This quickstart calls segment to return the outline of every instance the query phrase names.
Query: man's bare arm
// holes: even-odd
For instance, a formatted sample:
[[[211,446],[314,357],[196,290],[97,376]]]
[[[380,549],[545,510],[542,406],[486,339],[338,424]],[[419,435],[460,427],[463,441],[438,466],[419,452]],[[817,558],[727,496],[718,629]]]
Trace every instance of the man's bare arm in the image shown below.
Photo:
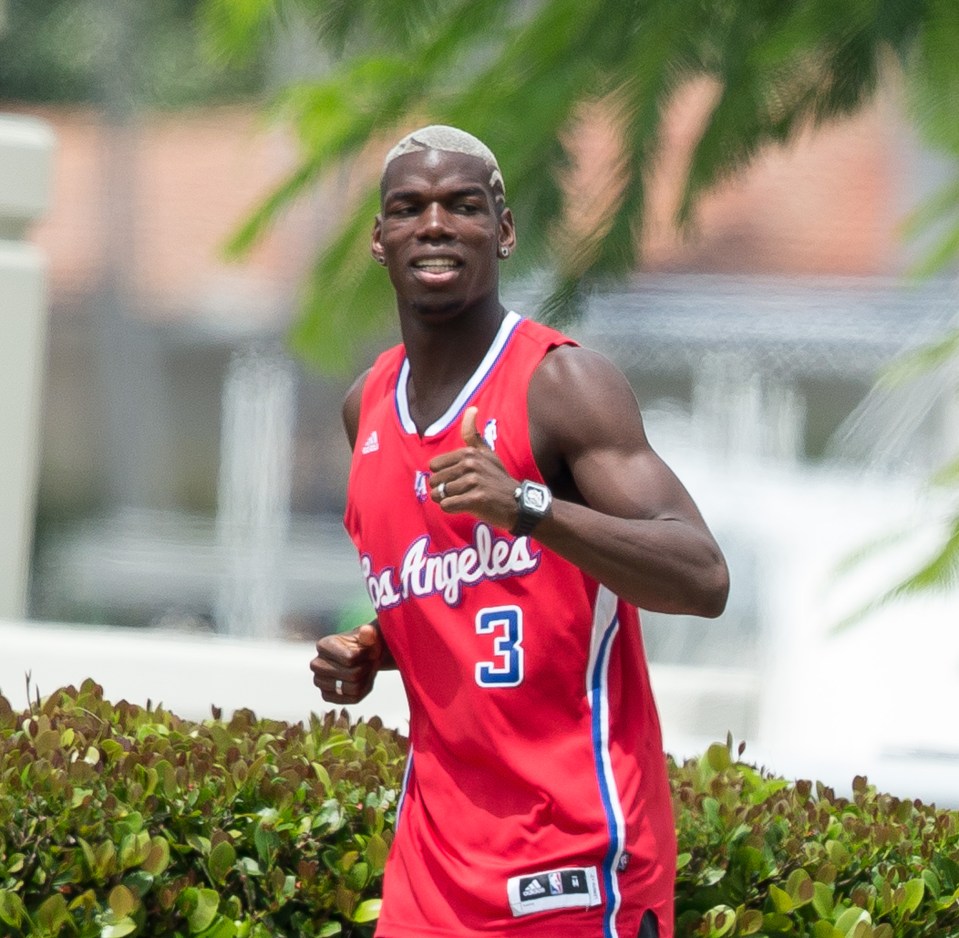
[[[545,471],[558,464],[568,468],[582,503],[558,500],[551,515],[536,530],[537,539],[595,577],[626,600],[650,610],[715,617],[723,611],[728,593],[728,570],[720,550],[687,490],[648,443],[638,403],[625,377],[601,355],[585,349],[565,347],[551,353],[533,375],[529,393],[530,420],[535,452],[538,440]]]
[[[316,655],[310,664],[315,685],[319,688],[325,700],[336,703],[357,703],[370,693],[378,671],[397,668],[376,620],[371,622],[361,625],[349,632],[325,636],[316,642]],[[342,412],[344,426],[351,450],[355,447],[363,388],[368,371],[355,381],[345,396]]]
[[[543,476],[563,497],[554,499],[552,513],[535,528],[534,538],[581,568],[627,601],[651,610],[716,617],[723,611],[728,593],[728,572],[721,552],[689,494],[648,443],[637,402],[625,377],[601,355],[581,348],[562,347],[549,354],[535,372],[529,387],[530,434],[534,453]],[[466,448],[439,457],[431,463],[433,496],[447,512],[465,511],[508,531],[515,523],[518,511],[512,494],[516,483],[467,422],[463,422]],[[444,483],[443,500],[438,497],[439,483]]]

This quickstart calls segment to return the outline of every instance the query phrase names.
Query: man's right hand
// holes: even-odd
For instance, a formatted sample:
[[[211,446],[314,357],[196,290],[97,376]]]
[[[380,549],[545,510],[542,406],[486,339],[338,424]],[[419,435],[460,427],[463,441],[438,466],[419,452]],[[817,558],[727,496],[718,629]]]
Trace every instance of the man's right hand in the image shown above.
[[[309,663],[313,674],[313,683],[320,689],[323,699],[331,703],[348,704],[356,703],[366,697],[372,688],[377,671],[386,666],[391,659],[376,622],[361,625],[352,631],[325,636],[316,643],[317,656]]]

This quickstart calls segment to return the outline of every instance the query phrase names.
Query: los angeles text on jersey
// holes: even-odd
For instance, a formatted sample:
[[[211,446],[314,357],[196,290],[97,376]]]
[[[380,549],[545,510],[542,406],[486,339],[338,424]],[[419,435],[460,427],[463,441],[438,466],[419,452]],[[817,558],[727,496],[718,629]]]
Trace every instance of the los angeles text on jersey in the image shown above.
[[[392,565],[374,571],[371,556],[362,554],[361,566],[371,600],[376,610],[390,608],[407,599],[441,595],[448,605],[455,606],[461,602],[464,588],[485,581],[528,575],[538,568],[541,556],[539,551],[531,551],[529,537],[514,538],[497,536],[491,527],[479,522],[474,528],[472,544],[437,553],[430,552],[430,536],[425,534],[411,543],[404,553],[398,574]]]

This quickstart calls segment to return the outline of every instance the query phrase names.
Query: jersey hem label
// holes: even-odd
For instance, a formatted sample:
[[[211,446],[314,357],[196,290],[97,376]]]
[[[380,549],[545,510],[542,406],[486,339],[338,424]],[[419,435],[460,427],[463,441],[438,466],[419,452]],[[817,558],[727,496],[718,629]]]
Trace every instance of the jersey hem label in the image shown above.
[[[522,875],[510,878],[507,883],[507,890],[511,911],[515,917],[542,911],[572,908],[593,907],[601,903],[598,873],[594,867],[584,868],[565,868]]]

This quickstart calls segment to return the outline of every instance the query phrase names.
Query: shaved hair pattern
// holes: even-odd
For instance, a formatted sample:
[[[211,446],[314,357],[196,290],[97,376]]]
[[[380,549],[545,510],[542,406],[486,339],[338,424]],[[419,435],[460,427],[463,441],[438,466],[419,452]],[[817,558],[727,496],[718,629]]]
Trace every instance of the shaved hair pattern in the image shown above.
[[[489,185],[495,194],[505,199],[505,184],[496,158],[491,150],[475,136],[457,128],[446,125],[429,125],[406,135],[387,153],[383,166],[383,175],[394,159],[405,154],[427,150],[434,150],[468,155],[481,159],[490,171]]]

